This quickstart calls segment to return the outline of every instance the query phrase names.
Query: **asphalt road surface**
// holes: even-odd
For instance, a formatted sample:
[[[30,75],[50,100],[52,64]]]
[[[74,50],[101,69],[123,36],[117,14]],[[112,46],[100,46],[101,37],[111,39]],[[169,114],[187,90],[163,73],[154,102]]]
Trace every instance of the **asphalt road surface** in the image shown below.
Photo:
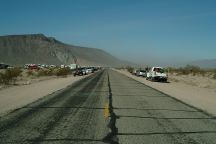
[[[119,144],[117,143],[126,144],[216,144],[216,119],[213,117],[199,110],[181,102],[167,95],[111,70],[103,70],[73,84],[64,89],[47,96],[22,108],[16,110],[0,118],[0,144],[10,143],[35,144],[40,143],[44,144],[49,143],[57,143],[94,144],[106,143]]]

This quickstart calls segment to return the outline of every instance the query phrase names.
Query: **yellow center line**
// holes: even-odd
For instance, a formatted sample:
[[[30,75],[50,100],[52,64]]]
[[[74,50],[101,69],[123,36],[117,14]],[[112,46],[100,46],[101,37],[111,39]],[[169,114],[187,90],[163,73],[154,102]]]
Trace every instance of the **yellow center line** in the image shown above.
[[[104,108],[104,118],[107,119],[108,119],[109,115],[110,117],[109,108],[109,104],[107,103],[105,103]]]

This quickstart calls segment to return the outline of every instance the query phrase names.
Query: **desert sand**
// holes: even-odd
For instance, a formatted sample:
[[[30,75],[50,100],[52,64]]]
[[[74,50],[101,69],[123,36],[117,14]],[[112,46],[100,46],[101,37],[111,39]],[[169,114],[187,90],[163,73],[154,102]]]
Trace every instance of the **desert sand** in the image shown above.
[[[215,80],[208,78],[196,76],[189,76],[191,75],[185,76],[176,76],[170,75],[169,78],[168,83],[153,82],[149,81],[142,77],[138,77],[131,74],[125,70],[119,70],[113,69],[131,78],[151,87],[156,89],[173,97],[183,102],[195,107],[212,115],[216,116],[216,80]]]
[[[55,92],[66,87],[79,80],[87,76],[80,77],[68,76],[69,77],[61,78],[56,78],[44,80],[36,82],[27,85],[11,86],[13,87],[4,88],[0,90],[0,115],[3,115],[17,108],[19,108],[28,104],[40,98]]]

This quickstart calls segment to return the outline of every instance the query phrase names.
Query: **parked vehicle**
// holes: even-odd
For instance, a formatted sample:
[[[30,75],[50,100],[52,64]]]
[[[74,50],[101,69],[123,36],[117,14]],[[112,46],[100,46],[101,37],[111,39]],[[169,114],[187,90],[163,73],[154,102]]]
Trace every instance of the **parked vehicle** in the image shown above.
[[[42,63],[39,67],[39,68],[44,69],[45,68],[49,68],[49,65],[43,64]]]
[[[28,63],[27,68],[31,70],[36,70],[40,69],[38,65],[36,64],[29,64]]]
[[[2,63],[0,63],[0,69],[6,69],[10,66],[9,65]]]
[[[163,68],[161,67],[152,67],[148,73],[147,74],[146,80],[147,78],[147,80],[156,81],[161,81],[166,82],[168,78],[167,74]]]
[[[56,68],[58,66],[54,65],[49,65],[49,68]]]
[[[85,68],[81,68],[81,70],[83,74],[83,75],[87,75],[87,69]]]
[[[87,74],[93,73],[94,72],[93,68],[87,68],[86,71]]]
[[[146,76],[146,71],[144,70],[136,70],[136,74],[134,75],[139,76],[147,77]]]
[[[79,68],[74,72],[74,76],[78,76],[76,75],[80,76],[88,74],[86,72],[86,68]]]
[[[99,70],[99,68],[97,67],[93,67],[93,71],[95,72]]]
[[[65,68],[66,66],[62,64],[61,66],[60,64],[60,68]]]

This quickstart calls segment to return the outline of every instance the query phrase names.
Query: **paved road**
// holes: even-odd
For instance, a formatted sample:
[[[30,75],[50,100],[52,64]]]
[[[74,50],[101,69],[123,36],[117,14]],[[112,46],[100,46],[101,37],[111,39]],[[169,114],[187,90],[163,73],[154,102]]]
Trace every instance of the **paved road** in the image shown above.
[[[40,143],[74,143],[78,144],[85,143],[90,144],[104,143],[141,144],[212,144],[216,143],[216,119],[192,107],[178,101],[160,92],[131,79],[116,72],[111,70],[104,70],[73,84],[65,89],[57,92],[17,110],[1,118],[0,119],[0,143],[25,143],[29,144]]]

